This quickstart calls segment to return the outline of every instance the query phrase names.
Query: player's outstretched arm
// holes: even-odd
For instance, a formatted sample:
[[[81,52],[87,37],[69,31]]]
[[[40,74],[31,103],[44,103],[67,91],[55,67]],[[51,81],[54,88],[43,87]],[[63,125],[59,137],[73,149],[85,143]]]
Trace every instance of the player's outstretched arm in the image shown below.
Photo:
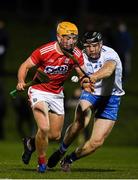
[[[102,79],[107,78],[112,75],[112,74],[114,71],[116,67],[116,62],[112,60],[111,61],[107,61],[100,70],[99,70],[91,75],[90,78],[91,82],[95,83],[97,81]]]

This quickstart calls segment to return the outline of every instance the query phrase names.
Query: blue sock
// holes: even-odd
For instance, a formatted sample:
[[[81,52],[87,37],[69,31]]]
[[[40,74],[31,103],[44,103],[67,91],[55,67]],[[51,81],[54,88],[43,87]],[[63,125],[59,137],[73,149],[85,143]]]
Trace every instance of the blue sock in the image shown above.
[[[75,151],[74,153],[73,151],[68,157],[67,161],[69,162],[67,163],[71,163],[70,164],[75,161],[79,159],[76,155]]]
[[[60,147],[61,148],[59,148],[61,153],[65,153],[67,151],[68,145],[66,145],[63,141],[61,145]]]

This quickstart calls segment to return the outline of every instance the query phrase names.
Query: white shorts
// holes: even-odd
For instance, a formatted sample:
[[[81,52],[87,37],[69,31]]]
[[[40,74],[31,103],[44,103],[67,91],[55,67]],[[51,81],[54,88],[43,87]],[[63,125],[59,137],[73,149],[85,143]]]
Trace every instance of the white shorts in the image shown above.
[[[28,94],[30,102],[31,102],[31,106],[33,107],[36,103],[42,101],[46,102],[48,106],[48,110],[52,110],[54,112],[58,114],[64,114],[64,96],[63,92],[61,92],[58,94],[56,94],[52,93],[39,90],[35,89],[31,87],[28,90]]]

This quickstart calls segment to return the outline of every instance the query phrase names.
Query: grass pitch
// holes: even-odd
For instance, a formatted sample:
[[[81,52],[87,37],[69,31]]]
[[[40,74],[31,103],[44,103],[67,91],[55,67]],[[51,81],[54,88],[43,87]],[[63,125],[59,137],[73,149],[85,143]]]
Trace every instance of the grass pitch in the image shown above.
[[[51,170],[47,171],[46,173],[42,174],[37,173],[36,169],[37,163],[36,153],[33,154],[31,161],[29,165],[24,165],[21,160],[21,156],[23,147],[21,142],[0,142],[0,178],[13,179],[69,179],[138,179],[138,147],[106,147],[104,146],[100,149],[94,154],[84,158],[72,164],[72,168],[71,172],[66,173],[61,171],[59,165]],[[57,148],[57,144],[50,143],[49,148],[47,154],[49,155]],[[71,151],[73,147],[68,150]]]

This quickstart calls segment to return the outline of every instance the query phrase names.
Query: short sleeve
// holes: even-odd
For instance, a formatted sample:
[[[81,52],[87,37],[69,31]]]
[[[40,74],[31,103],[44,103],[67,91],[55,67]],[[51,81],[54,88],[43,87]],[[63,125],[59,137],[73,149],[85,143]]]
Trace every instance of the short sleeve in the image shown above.
[[[105,62],[110,60],[117,61],[120,59],[118,55],[115,51],[112,50],[112,51],[107,52],[105,57],[104,60]]]
[[[36,64],[36,65],[41,63],[41,56],[40,51],[41,50],[37,49],[36,50],[32,52],[31,56],[30,56],[34,64]]]

